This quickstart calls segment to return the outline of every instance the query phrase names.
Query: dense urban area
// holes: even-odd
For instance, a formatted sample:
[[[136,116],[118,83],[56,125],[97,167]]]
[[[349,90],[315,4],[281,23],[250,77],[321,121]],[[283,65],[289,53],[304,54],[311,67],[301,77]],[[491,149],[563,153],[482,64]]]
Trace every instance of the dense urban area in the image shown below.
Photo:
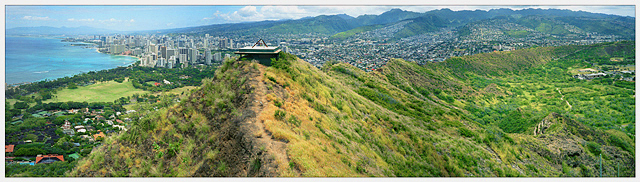
[[[232,56],[234,51],[245,46],[253,46],[257,40],[262,39],[270,46],[280,46],[283,51],[296,55],[315,66],[319,68],[326,62],[332,60],[348,63],[366,71],[371,71],[385,65],[389,59],[400,58],[420,64],[443,61],[450,57],[470,55],[498,51],[506,51],[543,46],[584,45],[622,40],[619,36],[611,35],[602,35],[595,32],[578,32],[568,35],[553,35],[534,31],[529,28],[510,23],[494,20],[481,22],[469,25],[470,34],[462,35],[453,28],[442,28],[437,31],[409,37],[398,40],[392,40],[394,34],[408,22],[402,22],[375,30],[358,33],[344,40],[331,38],[331,35],[317,34],[290,34],[276,35],[224,37],[205,35],[201,36],[191,35],[103,35],[83,36],[65,39],[66,41],[91,43],[101,52],[119,55],[132,55],[140,58],[142,66],[171,68],[202,64],[210,65]],[[509,36],[507,32],[535,32],[520,36]]]

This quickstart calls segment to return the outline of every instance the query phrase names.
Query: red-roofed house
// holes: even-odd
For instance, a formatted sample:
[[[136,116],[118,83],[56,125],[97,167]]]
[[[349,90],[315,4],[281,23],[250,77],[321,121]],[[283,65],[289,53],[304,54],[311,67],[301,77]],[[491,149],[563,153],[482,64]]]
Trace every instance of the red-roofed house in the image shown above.
[[[12,153],[14,150],[14,146],[16,145],[5,145],[5,153]]]
[[[64,161],[64,159],[63,155],[54,154],[50,154],[48,155],[38,155],[36,158],[35,164],[45,164],[52,163],[58,161]]]
[[[94,140],[98,140],[98,138],[103,138],[104,139],[106,137],[104,133],[100,131],[100,133],[96,134],[93,135]]]
[[[154,85],[156,86],[160,86],[161,84],[157,82],[155,82]]]

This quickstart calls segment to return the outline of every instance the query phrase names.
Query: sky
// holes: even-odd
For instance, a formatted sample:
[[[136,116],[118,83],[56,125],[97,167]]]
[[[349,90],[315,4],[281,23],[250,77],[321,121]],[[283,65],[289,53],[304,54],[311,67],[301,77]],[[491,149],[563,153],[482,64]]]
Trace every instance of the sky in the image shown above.
[[[210,6],[106,6],[28,6],[6,5],[5,10],[6,28],[47,26],[56,27],[72,27],[85,26],[122,31],[155,30],[227,23],[234,23],[252,21],[291,19],[322,15],[345,14],[355,17],[366,14],[377,15],[394,8],[417,12],[424,12],[437,9],[448,8],[455,11],[460,10],[487,10],[501,8],[508,8],[516,10],[530,8],[553,9],[565,9],[635,17],[635,6],[261,6],[257,5],[243,6],[228,6],[224,5]]]

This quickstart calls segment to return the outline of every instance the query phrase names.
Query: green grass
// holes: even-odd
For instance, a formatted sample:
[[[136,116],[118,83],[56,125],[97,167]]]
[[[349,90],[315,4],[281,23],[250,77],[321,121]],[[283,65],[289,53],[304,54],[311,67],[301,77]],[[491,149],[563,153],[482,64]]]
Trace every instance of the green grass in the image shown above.
[[[384,26],[382,25],[373,25],[369,26],[364,26],[352,29],[347,31],[341,32],[331,36],[330,38],[333,38],[342,40],[350,37],[353,36],[358,33],[374,30],[380,28]]]
[[[510,30],[505,32],[506,33],[510,36],[516,38],[523,38],[530,34],[531,33],[525,30]]]
[[[59,91],[53,96],[55,97],[44,102],[44,103],[57,102],[65,102],[69,101],[82,102],[111,102],[121,97],[131,96],[135,94],[139,94],[141,95],[149,92],[134,88],[132,84],[127,80],[122,83],[118,83],[114,81],[110,81],[97,83],[92,85],[79,87],[76,89],[68,89],[66,88]]]

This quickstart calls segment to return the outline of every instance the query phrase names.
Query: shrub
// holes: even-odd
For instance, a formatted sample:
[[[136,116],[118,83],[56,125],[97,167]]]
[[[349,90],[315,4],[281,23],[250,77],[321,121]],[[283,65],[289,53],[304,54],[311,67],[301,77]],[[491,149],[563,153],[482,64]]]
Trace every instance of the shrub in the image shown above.
[[[327,114],[325,113],[327,113],[327,109],[322,105],[317,102],[314,102],[313,104],[313,108],[317,111],[321,113]]]
[[[611,144],[631,153],[633,153],[634,149],[629,143],[614,135],[611,135],[609,141]]]
[[[276,107],[280,107],[284,104],[283,103],[277,100],[274,100],[274,104]]]
[[[282,110],[276,110],[274,114],[274,115],[277,120],[284,120],[284,119],[286,115],[286,111]]]
[[[294,116],[290,116],[288,120],[288,122],[297,126],[300,126],[301,122],[301,121],[297,119],[298,118]]]
[[[251,163],[251,172],[249,173],[255,173],[259,171],[261,167],[261,161],[258,157],[257,159],[254,159]]]
[[[290,68],[291,62],[289,60],[283,59],[277,59],[277,60],[272,58],[271,61],[271,66],[275,68],[284,70],[288,71]]]
[[[14,108],[17,109],[27,109],[29,107],[28,103],[24,102],[17,102],[14,104]]]
[[[601,152],[601,147],[598,143],[592,142],[588,142],[586,147],[592,154],[597,155],[601,154],[602,150]]]
[[[122,83],[124,80],[124,78],[117,78],[113,80],[117,82],[119,83]]]
[[[272,81],[272,82],[277,83],[276,79],[274,77],[268,76],[267,78]]]
[[[68,85],[68,89],[77,89],[78,88],[76,84],[74,83],[69,83]]]
[[[39,148],[20,148],[14,152],[14,156],[34,156],[40,154],[44,154],[47,152]]]
[[[475,133],[472,131],[466,128],[459,128],[459,131],[460,135],[465,136],[463,137],[468,137],[470,138],[475,136]]]

